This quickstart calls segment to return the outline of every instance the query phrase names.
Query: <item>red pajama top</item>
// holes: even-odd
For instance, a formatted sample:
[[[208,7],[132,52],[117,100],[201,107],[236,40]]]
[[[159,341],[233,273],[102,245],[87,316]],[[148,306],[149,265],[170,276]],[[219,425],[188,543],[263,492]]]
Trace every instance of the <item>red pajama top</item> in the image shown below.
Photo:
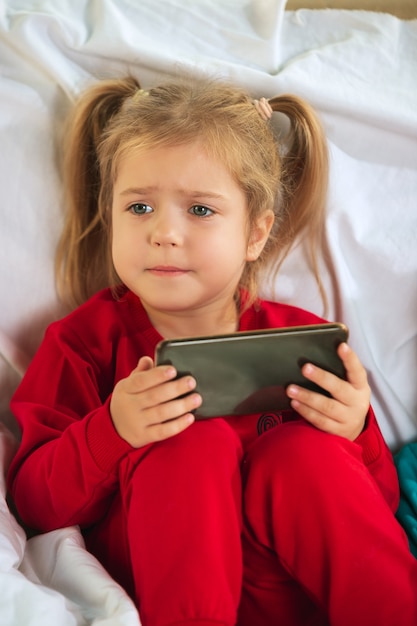
[[[63,319],[50,325],[44,339],[12,401],[11,408],[22,430],[22,442],[9,470],[9,487],[21,518],[29,526],[44,531],[75,524],[85,528],[104,516],[118,486],[118,464],[133,449],[114,429],[109,410],[109,399],[116,383],[130,374],[141,356],[147,355],[153,358],[156,345],[162,338],[152,325],[138,298],[128,290],[116,300],[110,290],[103,290]],[[356,441],[365,462],[393,510],[397,508],[399,496],[397,478],[391,454],[383,439],[371,408],[366,427]],[[279,303],[262,301],[242,314],[239,331],[321,323],[322,319],[304,310]],[[238,432],[244,444],[252,440],[266,429],[296,415],[291,410],[283,413],[232,417],[226,419]],[[155,443],[142,447],[143,456]]]

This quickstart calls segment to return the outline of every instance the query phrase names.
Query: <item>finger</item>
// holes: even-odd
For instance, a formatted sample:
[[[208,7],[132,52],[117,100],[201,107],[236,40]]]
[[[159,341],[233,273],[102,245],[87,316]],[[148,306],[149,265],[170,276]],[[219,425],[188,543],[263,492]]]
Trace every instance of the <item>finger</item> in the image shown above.
[[[151,357],[147,356],[142,356],[139,360],[138,364],[136,368],[137,371],[144,371],[152,369],[154,367],[154,363]]]
[[[364,388],[367,384],[367,374],[365,369],[356,354],[348,344],[343,342],[338,346],[338,354],[342,361],[345,367],[347,380],[357,389]]]
[[[295,385],[290,385],[287,390],[287,394],[291,401],[292,408],[305,418],[314,423],[323,419],[332,420],[341,423],[343,422],[343,409],[344,405],[332,398],[320,393],[311,391],[305,388]]]
[[[134,394],[141,393],[174,379],[178,375],[174,367],[170,365],[163,365],[155,367],[154,368],[152,360],[148,357],[142,357],[137,366],[125,380],[124,378],[124,388],[127,393]],[[151,367],[148,366],[152,363]]]
[[[303,376],[308,380],[314,383],[324,390],[333,398],[344,404],[349,404],[351,397],[351,389],[349,383],[330,372],[322,369],[310,363],[308,363],[303,366],[302,371]],[[305,394],[312,394],[317,397],[315,402],[319,402],[321,397],[326,399],[325,395],[305,390]],[[304,394],[303,398],[307,401],[308,396]]]
[[[178,434],[187,429],[195,420],[194,414],[188,413],[177,418],[161,424],[156,424],[149,427],[148,432],[151,441],[162,441]]]
[[[152,387],[140,392],[142,397],[141,403],[142,409],[157,407],[162,407],[167,403],[179,399],[186,398],[192,393],[196,386],[196,380],[191,376],[184,376],[170,381],[165,381],[163,384]],[[177,417],[188,410],[192,410],[188,408],[171,417]]]
[[[169,422],[187,414],[193,413],[202,403],[202,399],[200,395],[196,393],[191,393],[191,394],[171,400],[162,404],[144,410],[145,418],[149,427]]]
[[[337,433],[342,423],[329,417],[328,415],[316,410],[310,404],[305,404],[298,399],[292,399],[291,404],[292,408],[302,417],[311,424],[317,428],[326,432]]]
[[[291,400],[291,407],[302,417],[311,424],[322,431],[341,436],[353,441],[358,437],[363,430],[366,416],[366,411],[363,415],[360,411],[355,410],[354,413],[347,408],[331,399],[324,398],[322,405],[316,408],[310,404],[304,404],[298,399]]]
[[[292,401],[291,403],[295,411],[303,418],[313,426],[322,431],[335,435],[341,436],[353,440],[359,435],[363,427],[363,423],[359,424],[344,420],[335,419],[314,409],[309,405],[305,405],[297,401]]]

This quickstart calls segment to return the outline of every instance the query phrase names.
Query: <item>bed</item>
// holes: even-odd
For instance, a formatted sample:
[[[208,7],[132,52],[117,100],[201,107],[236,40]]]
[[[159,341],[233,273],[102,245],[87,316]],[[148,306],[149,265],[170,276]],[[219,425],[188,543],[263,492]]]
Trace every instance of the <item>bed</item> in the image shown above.
[[[62,203],[58,157],[64,116],[81,89],[93,79],[130,72],[137,76],[144,87],[182,70],[228,78],[250,89],[255,97],[291,92],[306,98],[318,110],[328,137],[331,163],[326,232],[328,259],[321,267],[329,303],[326,311],[305,260],[302,241],[293,248],[277,279],[260,284],[262,294],[303,307],[349,325],[351,342],[369,372],[373,403],[383,432],[393,452],[417,438],[417,71],[417,9],[414,1],[385,0],[340,2],[261,0],[45,0],[8,0],[0,6],[0,185],[1,192],[0,269],[1,298],[0,323],[0,625],[137,626],[141,621],[130,599],[86,550],[77,526],[29,538],[10,511],[6,498],[5,473],[19,441],[18,429],[9,409],[10,398],[41,340],[47,324],[64,313],[56,296],[53,274],[53,254],[62,223]]]

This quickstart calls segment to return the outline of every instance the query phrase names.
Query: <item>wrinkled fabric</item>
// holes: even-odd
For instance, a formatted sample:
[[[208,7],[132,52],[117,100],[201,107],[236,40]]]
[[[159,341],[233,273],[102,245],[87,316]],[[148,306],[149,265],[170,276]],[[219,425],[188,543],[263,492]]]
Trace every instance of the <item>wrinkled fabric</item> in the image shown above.
[[[162,0],[140,0],[76,0],[7,0],[0,5],[0,185],[2,192],[0,242],[0,420],[13,435],[0,433],[2,470],[14,451],[20,433],[9,409],[9,400],[41,340],[47,324],[62,314],[54,289],[53,258],[62,223],[62,195],[58,160],[63,118],[79,91],[96,78],[133,72],[145,88],[167,76],[174,77],[182,69],[198,74],[204,72],[240,83],[257,97],[289,92],[305,97],[317,109],[324,123],[331,150],[327,232],[330,266],[321,268],[330,303],[326,314],[301,246],[295,246],[276,281],[262,283],[263,295],[300,306],[327,318],[343,321],[350,327],[350,342],[369,371],[374,407],[384,435],[393,450],[417,438],[417,402],[415,380],[417,364],[417,295],[415,287],[417,264],[417,214],[414,207],[417,194],[417,110],[414,103],[417,90],[416,55],[417,20],[405,22],[389,15],[355,11],[312,11],[282,12],[283,3],[239,0]],[[101,570],[84,549],[78,529],[73,527],[27,540],[23,531],[11,515],[2,490],[0,528],[0,622],[12,626],[78,626],[104,624],[137,626],[138,618],[128,599]]]

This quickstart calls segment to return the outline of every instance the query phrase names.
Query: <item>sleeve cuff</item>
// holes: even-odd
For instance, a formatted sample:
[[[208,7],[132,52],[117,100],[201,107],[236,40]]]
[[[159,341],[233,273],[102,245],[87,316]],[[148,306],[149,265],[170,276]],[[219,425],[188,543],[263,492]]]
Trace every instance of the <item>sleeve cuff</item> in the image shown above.
[[[107,473],[116,472],[121,459],[134,449],[123,439],[118,434],[115,429],[110,414],[109,405],[110,399],[105,404],[89,418],[86,434],[88,448],[96,464],[102,471]]]
[[[367,415],[365,428],[355,441],[355,442],[361,446],[362,450],[362,455],[365,465],[369,466],[379,458],[381,453],[381,446],[383,442],[383,439],[372,408],[370,407]]]

